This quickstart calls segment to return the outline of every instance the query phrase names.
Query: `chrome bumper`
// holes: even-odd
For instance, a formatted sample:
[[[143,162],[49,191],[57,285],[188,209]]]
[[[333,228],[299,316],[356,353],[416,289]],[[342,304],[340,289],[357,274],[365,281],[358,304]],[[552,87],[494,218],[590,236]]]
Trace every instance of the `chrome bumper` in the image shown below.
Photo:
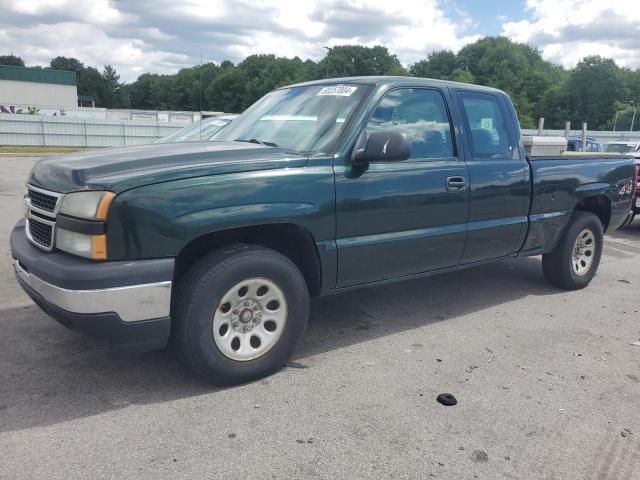
[[[72,290],[59,287],[49,283],[27,272],[20,264],[19,260],[14,260],[15,275],[48,302],[66,311],[81,314],[96,314],[110,312],[116,313],[123,322],[131,322],[168,317],[170,313],[170,307],[172,282],[170,281],[91,290]]]

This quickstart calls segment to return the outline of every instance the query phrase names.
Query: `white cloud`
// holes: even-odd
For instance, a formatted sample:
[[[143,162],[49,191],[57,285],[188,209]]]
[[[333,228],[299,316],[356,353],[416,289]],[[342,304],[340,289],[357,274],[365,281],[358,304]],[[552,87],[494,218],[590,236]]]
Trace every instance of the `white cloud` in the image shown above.
[[[115,64],[122,77],[134,78],[139,74],[149,70],[159,73],[173,72],[179,62],[188,62],[188,56],[167,52],[155,51],[142,40],[134,38],[126,39],[109,37],[105,32],[93,25],[71,22],[64,22],[54,25],[37,24],[28,28],[10,28],[5,30],[0,38],[0,48],[6,51],[7,38],[21,46],[19,49],[13,48],[14,53],[20,55],[31,64],[47,65],[51,58],[58,56],[76,57],[88,66],[96,66],[100,71],[105,64]],[[32,42],[34,38],[38,39],[37,43]]]
[[[106,24],[120,22],[126,19],[126,16],[112,6],[110,0],[93,0],[89,1],[77,0],[27,0],[9,1],[1,1],[1,5],[8,10],[16,13],[34,16],[46,15],[62,15],[69,16],[87,23]]]
[[[614,3],[606,0],[527,0],[527,11],[531,14],[529,19],[504,23],[502,34],[516,41],[530,43],[542,49],[545,58],[569,67],[573,66],[581,59],[588,55],[598,55],[613,58],[622,66],[635,67],[640,66],[640,8],[637,0],[618,0]]]
[[[385,46],[405,64],[412,63],[439,49],[457,50],[480,37],[472,33],[473,21],[468,15],[455,14],[455,18],[447,17],[438,0],[399,0],[383,3],[373,0],[186,0],[179,2],[172,0],[7,0],[0,0],[0,50],[22,56],[28,64],[47,64],[51,57],[59,55],[74,56],[86,64],[100,67],[105,64],[115,65],[123,80],[131,81],[144,71],[164,73],[198,63],[201,51],[206,60],[219,62],[226,59],[237,61],[254,53],[272,53],[281,56],[321,59],[326,52],[322,47],[348,43],[370,46],[380,44]]]

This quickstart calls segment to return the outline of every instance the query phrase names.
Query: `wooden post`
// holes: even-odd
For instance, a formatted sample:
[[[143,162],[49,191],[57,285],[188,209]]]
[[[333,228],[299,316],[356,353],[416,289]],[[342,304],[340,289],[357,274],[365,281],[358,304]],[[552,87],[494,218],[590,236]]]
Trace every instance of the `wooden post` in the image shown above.
[[[565,131],[564,135],[566,138],[570,136],[570,131],[571,123],[570,121],[566,121],[565,124]]]
[[[46,146],[46,140],[44,122],[44,116],[41,116],[41,122],[40,120],[41,126],[42,145],[42,147]]]
[[[544,125],[544,117],[540,117],[539,119],[538,128],[538,135],[543,135]]]
[[[582,151],[585,152],[587,148],[587,124],[588,123],[584,122],[582,124]]]

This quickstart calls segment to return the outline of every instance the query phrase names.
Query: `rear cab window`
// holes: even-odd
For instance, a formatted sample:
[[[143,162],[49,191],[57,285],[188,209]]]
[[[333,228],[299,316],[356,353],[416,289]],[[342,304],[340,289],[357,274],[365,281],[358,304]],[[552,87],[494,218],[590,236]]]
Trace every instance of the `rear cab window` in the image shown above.
[[[490,94],[465,92],[459,94],[467,131],[471,153],[474,158],[498,159],[502,158],[509,159],[519,159],[518,141],[512,131],[510,118],[499,99],[495,96]]]

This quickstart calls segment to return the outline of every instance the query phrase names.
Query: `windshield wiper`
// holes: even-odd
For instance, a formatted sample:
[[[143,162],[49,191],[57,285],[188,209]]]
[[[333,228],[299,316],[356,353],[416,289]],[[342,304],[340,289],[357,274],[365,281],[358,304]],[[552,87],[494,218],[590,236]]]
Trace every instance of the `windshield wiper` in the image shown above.
[[[260,140],[255,138],[252,138],[248,139],[235,139],[235,141],[242,142],[252,143],[257,144],[273,147],[279,147],[276,143],[265,141]]]

